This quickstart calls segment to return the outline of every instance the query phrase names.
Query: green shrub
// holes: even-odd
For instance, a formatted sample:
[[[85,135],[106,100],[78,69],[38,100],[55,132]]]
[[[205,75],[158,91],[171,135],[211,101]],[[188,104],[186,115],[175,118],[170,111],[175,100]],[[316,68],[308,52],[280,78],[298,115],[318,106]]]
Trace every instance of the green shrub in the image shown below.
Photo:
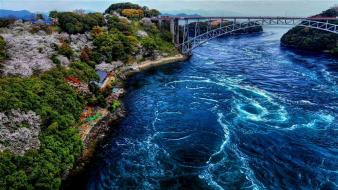
[[[8,27],[9,25],[14,23],[15,21],[15,19],[13,18],[0,18],[0,25],[1,29],[3,27]]]
[[[91,61],[92,51],[88,46],[86,46],[81,50],[80,59],[82,61],[88,63]]]
[[[41,145],[39,150],[35,151],[29,151],[23,156],[15,156],[11,153],[5,151],[0,153],[0,189],[58,189],[61,183],[60,177],[64,171],[71,168],[77,156],[81,151],[82,147],[80,138],[77,130],[74,126],[79,119],[81,113],[85,105],[85,101],[77,95],[73,88],[65,82],[66,70],[61,67],[57,67],[37,77],[24,78],[14,77],[0,78],[0,87],[2,95],[0,97],[0,111],[7,111],[13,109],[18,109],[26,111],[31,110],[39,114],[42,118],[42,130],[39,137]]]
[[[65,56],[70,59],[73,56],[74,52],[70,46],[69,43],[65,42],[63,42],[60,46],[59,48],[58,46],[58,53]]]
[[[130,46],[130,53],[134,55],[138,53],[140,50],[140,45],[141,45],[137,38],[134,36],[127,36]]]
[[[94,52],[95,50],[94,56],[98,57],[103,56],[105,60],[105,61],[109,62],[118,60],[127,61],[130,53],[132,52],[132,49],[131,44],[127,36],[126,36],[120,32],[116,31],[113,33],[105,33],[96,37],[93,41],[93,42],[95,46]]]
[[[146,50],[145,55],[147,57],[153,56],[156,49],[157,49],[157,45],[155,41],[152,37],[147,37],[141,40],[142,47]]]
[[[144,14],[144,16],[149,17],[155,17],[160,15],[160,13],[158,10],[154,9],[149,9],[148,7],[144,6],[143,7],[137,4],[135,4],[127,2],[128,3],[118,3],[112,4],[109,8],[105,10],[105,13],[111,14],[114,12],[116,12],[120,14],[125,10],[142,10]]]
[[[94,68],[90,66],[86,63],[85,62],[77,61],[78,62],[73,62],[70,66],[65,72],[65,76],[73,76],[81,80],[82,81],[89,83],[91,81],[95,81],[99,79],[99,78]]]
[[[89,31],[95,26],[103,26],[104,24],[104,18],[102,14],[100,13],[94,13],[82,14],[71,12],[56,12],[54,11],[50,13],[50,17],[57,18],[58,20],[58,24],[62,30],[68,33],[72,34],[83,33]]]
[[[1,35],[0,38],[0,64],[7,58],[6,47],[6,43],[3,37]]]
[[[139,6],[139,5],[127,2],[128,3],[117,3],[110,5],[110,7],[104,11],[106,12],[104,13],[111,13],[115,12],[120,13],[123,11],[121,10],[128,9],[143,9],[143,7]]]
[[[107,25],[109,30],[117,30],[123,33],[123,34],[130,35],[132,33],[132,29],[129,23],[121,19],[120,19],[116,16],[109,16],[107,19]]]
[[[119,100],[115,100],[111,103],[113,104],[109,107],[109,111],[111,112],[115,112],[118,108],[120,108],[122,104],[121,103]]]

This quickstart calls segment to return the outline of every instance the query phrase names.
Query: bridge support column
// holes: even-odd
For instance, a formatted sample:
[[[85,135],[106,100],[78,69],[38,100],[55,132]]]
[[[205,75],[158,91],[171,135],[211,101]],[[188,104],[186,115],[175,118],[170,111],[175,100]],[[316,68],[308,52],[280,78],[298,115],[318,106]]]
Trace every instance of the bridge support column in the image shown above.
[[[160,18],[158,21],[158,26],[160,30],[162,27],[162,20]]]
[[[170,22],[170,31],[172,35],[172,41],[175,45],[179,44],[179,22],[178,24],[179,20],[177,19],[171,19]]]
[[[170,21],[170,31],[172,35],[172,41],[175,45],[176,44],[175,41],[175,21],[176,20],[172,19]]]

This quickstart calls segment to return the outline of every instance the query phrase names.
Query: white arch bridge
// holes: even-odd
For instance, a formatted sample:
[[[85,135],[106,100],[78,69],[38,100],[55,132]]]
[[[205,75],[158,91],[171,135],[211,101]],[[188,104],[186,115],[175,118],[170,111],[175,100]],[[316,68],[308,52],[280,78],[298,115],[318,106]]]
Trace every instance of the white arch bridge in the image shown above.
[[[333,33],[338,35],[338,17],[265,17],[202,17],[198,16],[186,17],[170,17],[162,16],[157,19],[160,25],[164,21],[170,21],[170,29],[172,36],[173,42],[180,50],[184,54],[191,54],[192,50],[212,39],[228,34],[265,25],[291,25],[308,27]]]

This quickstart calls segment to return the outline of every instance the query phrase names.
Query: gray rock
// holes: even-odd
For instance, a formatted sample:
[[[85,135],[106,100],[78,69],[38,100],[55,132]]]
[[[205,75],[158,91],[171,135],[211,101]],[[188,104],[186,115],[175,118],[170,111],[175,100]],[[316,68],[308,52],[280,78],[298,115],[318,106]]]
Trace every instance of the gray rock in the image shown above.
[[[23,24],[23,20],[21,19],[19,19],[15,21],[14,24],[14,25],[18,25]]]
[[[92,48],[93,46],[92,42],[89,40],[90,34],[88,33],[84,34],[82,34],[70,35],[70,39],[71,43],[70,46],[76,53],[80,54],[81,50],[86,46],[89,46],[87,47]]]
[[[47,35],[47,33],[45,31],[41,30],[40,29],[37,33],[37,35],[42,36]]]
[[[60,63],[62,66],[66,66],[70,65],[70,62],[68,58],[62,55],[58,55],[57,57],[56,55],[56,58]]]
[[[121,20],[122,21],[130,24],[132,22],[126,17],[122,16],[118,16],[119,20]]]
[[[152,27],[154,25],[151,20],[150,18],[142,18],[142,20],[140,21],[143,26],[148,27]]]
[[[137,32],[137,36],[141,38],[145,38],[148,37],[148,33],[142,30],[138,30]]]
[[[108,72],[110,72],[122,66],[123,64],[123,62],[121,61],[117,61],[109,63],[103,62],[95,67],[97,71],[98,70]]]
[[[40,24],[41,25],[45,24],[45,21],[41,19],[38,20],[34,23],[36,24]]]

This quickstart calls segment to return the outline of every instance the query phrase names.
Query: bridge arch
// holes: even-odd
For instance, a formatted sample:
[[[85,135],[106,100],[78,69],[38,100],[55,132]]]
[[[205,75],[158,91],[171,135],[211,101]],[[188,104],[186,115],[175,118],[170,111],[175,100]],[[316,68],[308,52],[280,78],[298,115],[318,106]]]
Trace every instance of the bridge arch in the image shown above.
[[[330,20],[338,20],[337,18],[326,17],[314,18],[287,17],[180,17],[174,19],[171,23],[171,30],[173,34],[173,41],[183,54],[190,54],[192,50],[213,39],[225,35],[230,34],[234,32],[259,26],[270,25],[289,25],[302,26],[316,29],[333,33],[338,35],[338,25],[327,22]],[[196,35],[196,29],[197,25],[198,24],[194,25],[195,35],[191,36],[189,30],[190,25],[189,21],[195,21],[196,23],[204,19],[208,19],[208,21],[220,20],[220,24],[215,28],[209,30],[201,34]],[[227,22],[229,18],[233,20],[232,24],[228,25],[224,25],[223,22],[226,18]],[[180,20],[185,23],[181,26],[179,24]],[[244,22],[236,22],[236,20],[240,20],[244,20]],[[180,27],[182,30],[182,36],[180,36]]]

